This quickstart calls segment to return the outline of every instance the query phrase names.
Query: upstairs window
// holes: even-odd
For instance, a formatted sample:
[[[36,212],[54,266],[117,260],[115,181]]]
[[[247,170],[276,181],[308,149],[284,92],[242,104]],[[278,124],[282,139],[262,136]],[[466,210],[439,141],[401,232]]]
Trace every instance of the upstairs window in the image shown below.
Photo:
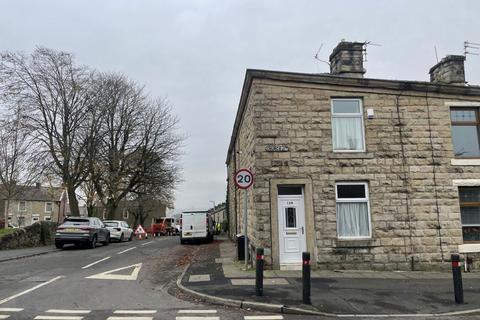
[[[26,201],[19,201],[18,204],[18,211],[23,212],[27,211],[26,210]]]
[[[53,203],[51,202],[46,202],[45,205],[45,212],[48,213],[52,212],[53,210]]]
[[[451,116],[452,140],[455,157],[460,158],[480,158],[479,129],[479,121],[478,108],[451,108]]]
[[[459,187],[459,196],[461,216],[462,227],[463,237],[464,242],[480,242],[480,187]]]
[[[332,138],[333,150],[339,152],[365,152],[364,132],[362,104],[361,99],[332,99]]]

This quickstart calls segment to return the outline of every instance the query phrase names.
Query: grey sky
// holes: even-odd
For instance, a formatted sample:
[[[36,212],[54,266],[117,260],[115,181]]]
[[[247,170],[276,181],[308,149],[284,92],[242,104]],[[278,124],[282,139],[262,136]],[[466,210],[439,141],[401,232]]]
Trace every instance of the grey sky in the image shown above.
[[[136,0],[86,1],[0,0],[0,50],[9,50],[30,52],[38,45],[73,52],[80,63],[89,65],[103,71],[121,71],[142,84],[155,96],[167,96],[180,120],[181,130],[189,136],[184,149],[185,154],[181,160],[184,171],[184,181],[176,191],[176,208],[205,208],[211,206],[210,199],[220,203],[225,200],[226,172],[224,163],[246,68],[252,68],[313,73],[328,71],[328,66],[312,59],[320,44],[324,44],[319,56],[326,60],[334,46],[343,38],[349,41],[362,41],[369,40],[383,46],[368,48],[367,77],[393,79],[428,80],[428,69],[436,63],[434,48],[436,44],[440,59],[447,54],[463,54],[463,41],[480,42],[480,1],[474,1],[277,1],[227,1],[157,1]],[[466,77],[471,84],[480,84],[480,56],[467,56]]]

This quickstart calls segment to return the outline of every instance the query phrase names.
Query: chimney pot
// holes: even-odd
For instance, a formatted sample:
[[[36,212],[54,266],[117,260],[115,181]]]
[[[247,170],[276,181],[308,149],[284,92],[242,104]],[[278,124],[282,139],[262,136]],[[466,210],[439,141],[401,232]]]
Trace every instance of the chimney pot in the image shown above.
[[[439,62],[429,70],[430,78],[430,82],[435,83],[465,85],[465,72],[464,65],[465,57],[461,55],[448,55]]]
[[[335,75],[339,75],[348,77],[359,78],[363,78],[363,74],[367,71],[363,67],[363,43],[359,42],[346,42],[342,40],[335,48],[329,58],[330,64],[330,73]]]

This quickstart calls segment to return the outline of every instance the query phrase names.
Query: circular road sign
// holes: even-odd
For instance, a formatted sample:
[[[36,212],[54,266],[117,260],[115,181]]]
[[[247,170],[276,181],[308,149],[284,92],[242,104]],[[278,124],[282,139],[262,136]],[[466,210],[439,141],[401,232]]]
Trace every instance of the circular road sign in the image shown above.
[[[236,172],[234,177],[236,186],[239,188],[244,189],[248,189],[253,183],[253,175],[248,169],[242,168],[244,169],[241,169]]]

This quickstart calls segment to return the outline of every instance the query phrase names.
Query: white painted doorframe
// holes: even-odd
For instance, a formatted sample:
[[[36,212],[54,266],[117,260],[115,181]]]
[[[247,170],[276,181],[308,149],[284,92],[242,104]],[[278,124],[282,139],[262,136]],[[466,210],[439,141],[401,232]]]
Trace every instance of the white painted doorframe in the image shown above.
[[[278,211],[277,215],[278,221],[279,247],[279,255],[280,269],[297,269],[301,268],[302,262],[302,252],[306,251],[306,228],[305,221],[304,194],[300,195],[278,195]]]

